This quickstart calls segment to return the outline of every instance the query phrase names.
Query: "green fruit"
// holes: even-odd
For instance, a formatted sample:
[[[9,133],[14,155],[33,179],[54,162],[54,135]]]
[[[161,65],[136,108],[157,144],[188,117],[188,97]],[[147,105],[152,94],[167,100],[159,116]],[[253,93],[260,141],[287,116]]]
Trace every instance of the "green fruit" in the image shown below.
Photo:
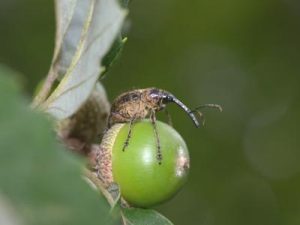
[[[132,206],[143,207],[149,207],[163,202],[174,196],[180,189],[186,181],[189,169],[189,156],[186,144],[180,135],[170,126],[164,123],[157,121],[156,125],[159,137],[162,155],[161,165],[157,158],[157,141],[151,121],[147,120],[142,121],[134,123],[132,127],[132,132],[128,145],[123,152],[123,147],[128,134],[129,124],[117,124],[111,128],[106,136],[109,136],[110,141],[109,143],[111,156],[106,158],[111,160],[110,164],[112,172],[111,180],[117,183],[120,187],[122,197]]]

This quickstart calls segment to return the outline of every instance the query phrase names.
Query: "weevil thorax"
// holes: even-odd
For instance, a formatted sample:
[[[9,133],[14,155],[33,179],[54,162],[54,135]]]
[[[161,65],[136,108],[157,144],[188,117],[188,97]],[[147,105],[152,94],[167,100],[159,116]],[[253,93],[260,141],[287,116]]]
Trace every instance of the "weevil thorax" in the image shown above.
[[[152,109],[152,108],[156,106],[156,103],[151,100],[148,95],[149,95],[149,88],[145,89],[138,89],[126,92],[117,97],[112,103],[110,115],[108,119],[108,128],[117,123],[123,123],[130,122],[133,118],[136,120],[146,118],[149,114]]]

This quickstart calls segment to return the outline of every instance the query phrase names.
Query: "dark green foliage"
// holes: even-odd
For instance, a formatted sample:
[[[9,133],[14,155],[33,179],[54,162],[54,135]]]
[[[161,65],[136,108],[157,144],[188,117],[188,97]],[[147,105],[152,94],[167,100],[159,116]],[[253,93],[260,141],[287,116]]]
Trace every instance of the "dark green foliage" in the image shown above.
[[[62,148],[55,139],[50,122],[42,115],[33,111],[28,107],[28,103],[24,98],[20,97],[20,91],[19,87],[13,79],[13,72],[0,66],[0,101],[2,106],[0,110],[0,204],[3,197],[9,201],[25,225],[47,225],[71,224],[73,225],[114,224],[109,212],[109,207],[105,199],[92,189],[82,177],[82,161],[71,153]]]
[[[102,73],[100,78],[103,78],[106,74],[110,68],[118,59],[121,54],[125,44],[127,40],[127,38],[122,38],[120,34],[114,42],[111,48],[107,54],[105,56],[102,61],[102,63],[105,68],[105,69]]]
[[[123,209],[122,211],[124,216],[126,217],[125,221],[125,225],[172,225],[172,223],[166,218],[160,214],[153,210],[149,209]]]

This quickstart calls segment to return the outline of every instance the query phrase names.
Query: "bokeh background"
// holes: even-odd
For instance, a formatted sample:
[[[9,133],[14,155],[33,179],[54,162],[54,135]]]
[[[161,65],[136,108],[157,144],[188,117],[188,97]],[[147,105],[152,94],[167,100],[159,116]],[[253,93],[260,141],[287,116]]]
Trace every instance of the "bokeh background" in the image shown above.
[[[177,224],[226,225],[300,225],[300,136],[298,131],[300,123],[300,88],[300,2],[296,0],[230,0],[226,1],[194,0],[182,1],[178,0],[150,1],[131,1],[129,20],[126,24],[128,40],[122,56],[103,81],[111,100],[122,92],[133,88],[155,86],[168,90],[191,107],[206,103],[219,103],[225,108],[223,113],[208,109],[203,111],[206,116],[205,128],[196,129],[186,115],[175,106],[169,106],[175,128],[181,133],[189,146],[192,163],[190,178],[187,184],[176,197],[157,209]],[[53,52],[55,27],[53,2],[37,0],[0,0],[0,61],[23,74],[21,79],[28,96],[32,95],[35,86],[47,73]]]

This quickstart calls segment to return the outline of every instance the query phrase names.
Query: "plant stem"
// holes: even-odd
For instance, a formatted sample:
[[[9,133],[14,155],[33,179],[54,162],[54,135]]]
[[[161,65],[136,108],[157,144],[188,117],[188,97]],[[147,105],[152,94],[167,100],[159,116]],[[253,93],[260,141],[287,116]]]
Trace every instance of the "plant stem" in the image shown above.
[[[111,207],[115,206],[115,201],[111,195],[107,190],[103,182],[98,178],[96,174],[91,171],[87,169],[84,170],[84,175],[99,189],[101,193],[107,200]]]

